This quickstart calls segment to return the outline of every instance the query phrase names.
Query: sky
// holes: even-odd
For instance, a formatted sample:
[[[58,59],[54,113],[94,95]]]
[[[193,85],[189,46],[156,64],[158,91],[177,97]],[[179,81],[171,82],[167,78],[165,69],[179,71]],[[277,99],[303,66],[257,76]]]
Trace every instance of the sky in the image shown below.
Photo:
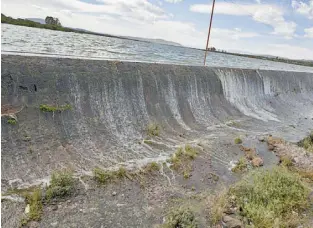
[[[48,16],[58,17],[63,26],[86,29],[92,31],[117,35],[131,36],[166,40],[180,43],[185,46],[197,48],[205,48],[208,30],[212,0],[1,0],[1,12],[8,16],[24,18],[44,18]],[[210,46],[229,51],[234,51],[246,53],[278,56],[297,59],[313,59],[313,0],[216,0],[210,42]]]

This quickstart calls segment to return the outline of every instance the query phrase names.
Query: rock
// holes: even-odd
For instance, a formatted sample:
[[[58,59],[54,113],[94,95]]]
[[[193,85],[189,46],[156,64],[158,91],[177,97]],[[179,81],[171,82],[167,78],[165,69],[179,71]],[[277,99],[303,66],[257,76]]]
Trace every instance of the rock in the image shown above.
[[[50,224],[52,227],[57,227],[58,223],[59,222],[54,222]]]
[[[263,166],[264,163],[262,158],[260,157],[255,157],[254,159],[253,157],[252,164],[254,167],[258,167]]]
[[[268,145],[268,150],[273,151],[274,150],[274,146],[271,144]]]
[[[52,210],[54,211],[58,210],[58,206],[57,205],[53,205]]]
[[[265,137],[263,136],[261,136],[257,139],[261,142],[265,142]]]
[[[112,194],[112,196],[116,196],[118,194],[114,191]]]
[[[27,205],[24,212],[26,213],[24,214],[28,214],[30,211],[30,205],[28,203]]]
[[[225,215],[222,220],[223,222],[223,227],[228,228],[242,228],[244,227],[241,221],[240,220],[227,215]]]

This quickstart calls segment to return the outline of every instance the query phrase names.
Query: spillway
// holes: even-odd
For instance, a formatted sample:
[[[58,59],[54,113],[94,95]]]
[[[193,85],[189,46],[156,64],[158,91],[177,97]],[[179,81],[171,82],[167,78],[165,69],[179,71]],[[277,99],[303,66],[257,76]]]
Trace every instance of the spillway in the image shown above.
[[[313,73],[302,72],[220,68],[147,63],[73,59],[27,56],[2,55],[2,67],[1,72],[2,92],[2,178],[9,186],[12,181],[20,183],[29,182],[46,177],[54,170],[69,167],[78,172],[87,172],[98,166],[106,168],[122,163],[136,164],[149,159],[162,159],[173,153],[177,145],[187,142],[192,142],[204,137],[210,136],[216,140],[235,131],[256,135],[271,132],[281,134],[296,140],[313,128]],[[147,136],[147,126],[152,123],[157,124],[161,130],[160,137],[153,138],[154,146],[142,143]],[[71,107],[61,111],[43,112],[41,105],[52,107]],[[221,164],[227,165],[228,161],[222,162],[229,156],[222,156],[223,150],[216,154]],[[16,124],[9,124],[8,119],[16,119]]]

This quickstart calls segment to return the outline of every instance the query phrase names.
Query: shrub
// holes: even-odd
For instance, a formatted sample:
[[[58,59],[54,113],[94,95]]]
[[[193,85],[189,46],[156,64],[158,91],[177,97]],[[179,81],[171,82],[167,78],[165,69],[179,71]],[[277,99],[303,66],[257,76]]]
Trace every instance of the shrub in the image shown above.
[[[13,125],[17,124],[17,121],[13,118],[9,118],[7,121],[7,123]]]
[[[241,138],[240,137],[236,137],[238,138],[235,138],[234,143],[237,144],[241,144],[242,142]]]
[[[313,131],[311,134],[299,142],[298,145],[302,147],[308,151],[311,152],[313,152]]]
[[[197,223],[196,218],[193,212],[189,208],[185,208],[181,207],[170,212],[166,218],[166,221],[164,225],[162,226],[165,228],[195,228],[199,227]]]
[[[160,126],[156,124],[152,123],[153,124],[149,124],[147,128],[147,134],[152,137],[155,136],[159,136],[160,134]]]
[[[41,111],[46,112],[61,112],[67,110],[71,110],[72,108],[72,106],[68,104],[67,105],[59,106],[53,106],[49,105],[41,104],[39,108],[40,108]]]
[[[74,189],[74,185],[75,181],[71,172],[65,171],[57,171],[59,172],[54,172],[51,177],[51,179],[49,187],[47,189],[46,194],[46,198],[49,200],[53,198],[60,197],[64,197],[72,194]]]

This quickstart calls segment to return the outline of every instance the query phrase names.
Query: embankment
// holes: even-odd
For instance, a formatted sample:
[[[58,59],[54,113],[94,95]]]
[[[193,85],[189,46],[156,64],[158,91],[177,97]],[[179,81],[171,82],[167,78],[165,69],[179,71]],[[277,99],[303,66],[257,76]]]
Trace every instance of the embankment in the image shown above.
[[[288,135],[305,134],[313,125],[313,73],[200,67],[196,66],[165,65],[161,64],[105,61],[2,55],[1,79],[2,83],[2,174],[3,186],[28,182],[48,176],[52,170],[68,167],[80,172],[89,171],[96,166],[107,167],[124,162],[132,163],[149,158],[155,159],[174,152],[174,147],[188,140],[191,141],[206,135],[212,135],[217,138],[228,133],[232,129],[240,126],[226,123],[235,120],[243,121],[245,129],[251,132],[279,132],[294,131]],[[143,143],[149,122],[158,124],[162,130],[160,136],[155,138],[155,148]],[[47,105],[51,107],[61,107],[67,105],[72,108],[60,111],[43,112],[39,105]],[[16,119],[16,123],[7,123],[10,118]],[[295,126],[286,130],[284,126]]]

